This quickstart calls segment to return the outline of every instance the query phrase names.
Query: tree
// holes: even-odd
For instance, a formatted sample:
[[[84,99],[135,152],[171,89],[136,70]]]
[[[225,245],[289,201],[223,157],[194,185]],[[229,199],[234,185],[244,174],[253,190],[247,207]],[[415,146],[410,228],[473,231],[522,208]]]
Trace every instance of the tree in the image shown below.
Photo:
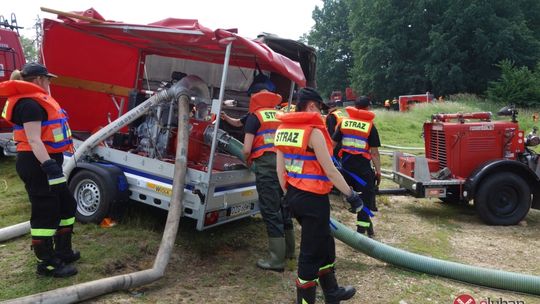
[[[34,40],[31,39],[23,36],[20,36],[20,40],[22,45],[25,58],[27,62],[38,61],[38,54],[37,50],[35,46]]]
[[[496,79],[500,76],[500,71],[496,64],[503,60],[507,59],[519,64],[533,68],[539,57],[540,45],[537,35],[534,31],[539,29],[537,20],[527,20],[536,16],[528,12],[533,4],[531,1],[511,1],[507,0],[489,1],[475,1],[449,1],[439,22],[434,24],[430,32],[429,57],[426,63],[426,75],[432,82],[437,91],[443,94],[453,93],[466,91],[472,93],[482,94],[486,89],[489,82]],[[533,7],[539,8],[537,3]]]
[[[531,71],[527,66],[516,67],[514,63],[510,60],[504,60],[496,66],[501,69],[501,77],[496,81],[490,82],[487,92],[489,99],[499,103],[513,104],[525,107],[536,107],[540,106],[540,76],[538,75],[538,71]]]
[[[387,99],[393,96],[423,92],[430,89],[430,84],[425,76],[424,63],[427,56],[428,25],[430,21],[428,11],[431,15],[431,9],[426,6],[423,1],[382,0],[378,1],[366,0],[350,1],[351,13],[351,31],[353,35],[352,48],[355,60],[352,76],[354,88],[371,95],[375,98]]]
[[[345,0],[323,0],[323,8],[316,7],[312,14],[315,21],[315,25],[307,36],[307,40],[308,44],[314,46],[317,51],[317,84],[319,92],[324,96],[328,98],[330,94],[333,90],[343,90],[350,85],[349,76],[349,72],[353,63],[353,59],[350,42],[351,36],[349,32],[348,23],[349,9]]]
[[[316,25],[308,36],[308,42],[318,50],[318,81],[323,92],[346,86],[349,76],[354,90],[382,99],[400,95],[430,91],[439,96],[463,92],[484,94],[490,82],[499,78],[501,71],[496,65],[507,58],[519,66],[533,68],[540,58],[540,2],[536,0],[416,0],[412,1],[392,0],[323,0],[324,6],[314,10],[313,15]],[[336,19],[348,20],[338,25]]]

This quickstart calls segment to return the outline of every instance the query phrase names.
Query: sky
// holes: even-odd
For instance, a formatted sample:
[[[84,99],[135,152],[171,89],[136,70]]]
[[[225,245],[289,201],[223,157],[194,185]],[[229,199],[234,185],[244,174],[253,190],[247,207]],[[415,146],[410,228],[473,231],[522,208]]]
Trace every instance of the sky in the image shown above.
[[[182,19],[198,19],[201,24],[211,29],[224,28],[238,28],[240,35],[249,38],[254,38],[261,32],[269,32],[282,37],[296,40],[305,33],[308,33],[314,24],[312,13],[316,5],[322,8],[323,0],[269,0],[265,1],[253,0],[194,0],[190,1],[178,0],[134,0],[128,1],[117,0],[1,0],[0,12],[6,19],[10,19],[11,13],[15,13],[18,25],[26,28],[20,31],[22,35],[30,38],[35,36],[35,30],[31,29],[38,15],[42,18],[56,19],[56,15],[41,11],[40,6],[64,12],[77,11],[83,11],[92,7],[108,20],[121,21],[127,23],[146,24],[171,17]]]

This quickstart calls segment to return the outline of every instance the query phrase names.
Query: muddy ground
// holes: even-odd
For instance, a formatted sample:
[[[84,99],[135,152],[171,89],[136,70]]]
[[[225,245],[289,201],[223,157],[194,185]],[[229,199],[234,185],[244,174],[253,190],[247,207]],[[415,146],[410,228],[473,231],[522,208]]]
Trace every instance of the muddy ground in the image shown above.
[[[376,240],[395,247],[437,258],[478,266],[540,276],[540,211],[534,210],[518,226],[504,227],[487,226],[476,216],[473,206],[448,205],[436,200],[421,200],[403,197],[380,197],[379,202],[379,212],[375,218]],[[234,224],[229,233],[242,234],[241,239],[236,238],[212,248],[211,252],[192,248],[187,240],[180,236],[165,277],[156,283],[132,290],[119,292],[88,301],[90,303],[294,303],[295,292],[294,283],[296,271],[287,270],[283,273],[267,272],[256,269],[255,261],[262,257],[265,246],[262,221],[257,217]],[[522,301],[526,303],[540,303],[540,297],[472,285],[398,268],[360,253],[340,241],[336,241],[338,277],[340,283],[354,285],[358,291],[357,295],[346,303],[453,303],[457,296],[467,294],[473,297],[477,303],[499,303],[493,301]],[[109,267],[110,274],[124,273],[128,270],[143,269],[151,265],[154,252],[150,249],[147,255],[135,261],[117,261],[118,265]],[[354,225],[354,217],[344,209],[339,197],[332,196],[332,216],[351,227]],[[211,243],[212,233],[205,233],[201,236]],[[318,303],[324,303],[322,295],[318,290]]]

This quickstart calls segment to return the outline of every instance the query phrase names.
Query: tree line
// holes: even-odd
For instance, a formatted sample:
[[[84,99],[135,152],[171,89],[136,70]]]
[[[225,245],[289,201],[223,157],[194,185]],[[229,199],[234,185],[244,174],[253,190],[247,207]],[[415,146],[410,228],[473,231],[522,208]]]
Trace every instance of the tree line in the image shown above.
[[[362,0],[323,0],[323,7],[316,7],[312,14],[316,25],[302,39],[317,50],[317,86],[326,97],[334,90],[344,91],[345,87],[351,87],[360,94],[369,95],[378,101],[402,95],[431,92],[438,96],[445,96],[458,93],[471,93],[489,97],[494,100],[512,102],[524,105],[540,105],[540,72],[539,68],[540,50],[540,1],[535,0]]]

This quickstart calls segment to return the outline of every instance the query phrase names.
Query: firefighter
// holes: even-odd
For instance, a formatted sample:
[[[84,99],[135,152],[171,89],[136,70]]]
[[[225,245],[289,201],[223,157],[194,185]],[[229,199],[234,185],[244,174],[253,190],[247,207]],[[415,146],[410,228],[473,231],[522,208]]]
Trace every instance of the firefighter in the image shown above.
[[[391,102],[391,109],[395,111],[399,111],[399,101],[397,97],[394,97]]]
[[[328,113],[325,118],[325,124],[327,128],[327,130],[330,136],[332,136],[336,129],[336,126],[340,124],[341,120],[346,116],[338,109],[336,101],[330,99],[325,102],[326,107],[328,108],[327,113]]]
[[[388,111],[390,111],[391,104],[389,99],[386,99],[384,103],[384,108]]]
[[[320,284],[324,294],[326,303],[338,303],[354,296],[356,291],[352,286],[340,287],[337,283],[335,272],[335,246],[334,239],[330,232],[330,211],[329,194],[333,184],[345,195],[351,206],[350,211],[355,213],[363,207],[362,201],[358,194],[350,188],[331,160],[332,148],[331,140],[326,130],[320,111],[325,106],[319,94],[313,88],[302,88],[298,95],[297,112],[291,113],[280,113],[278,117],[282,123],[278,128],[274,141],[277,151],[277,167],[279,183],[286,194],[285,199],[290,206],[291,212],[302,227],[301,234],[300,253],[298,263],[298,276],[296,281],[297,291],[297,304],[315,304],[316,286]]]
[[[8,97],[1,116],[13,125],[13,136],[17,144],[16,170],[25,185],[31,205],[31,227],[32,247],[38,260],[37,271],[39,275],[58,277],[67,277],[77,274],[77,269],[71,263],[80,258],[80,253],[72,249],[72,233],[75,220],[76,202],[67,187],[66,180],[62,170],[63,152],[72,149],[71,132],[67,123],[67,116],[50,94],[49,87],[50,82],[56,75],[49,73],[45,66],[38,63],[27,63],[20,72],[14,71],[10,81],[0,83],[0,95]]]
[[[381,172],[380,157],[378,149],[380,146],[380,139],[376,128],[373,123],[375,114],[368,110],[371,103],[368,97],[361,96],[355,100],[355,107],[347,107],[346,110],[349,114],[349,118],[343,119],[333,136],[334,145],[341,141],[342,146],[339,152],[341,159],[343,169],[348,173],[348,182],[352,184],[355,191],[361,192],[361,196],[367,208],[373,211],[378,211],[375,200],[376,194],[376,187],[380,186]],[[373,224],[367,211],[362,209],[357,215],[357,232],[364,234],[366,231],[369,237],[374,237],[374,231]],[[373,169],[371,163],[373,163],[375,171]]]
[[[250,103],[248,113],[243,119],[237,119],[231,118],[226,115],[222,115],[226,121],[236,126],[244,126],[245,134],[243,152],[248,164],[252,167],[256,177],[256,187],[259,198],[259,206],[267,231],[270,257],[260,260],[255,264],[260,268],[266,270],[283,271],[287,261],[295,259],[295,247],[294,230],[292,219],[282,210],[281,199],[283,195],[276,172],[276,156],[273,142],[275,131],[280,122],[275,118],[278,111],[274,108],[281,103],[281,95],[270,92],[270,88],[264,83],[257,83],[251,89]]]

